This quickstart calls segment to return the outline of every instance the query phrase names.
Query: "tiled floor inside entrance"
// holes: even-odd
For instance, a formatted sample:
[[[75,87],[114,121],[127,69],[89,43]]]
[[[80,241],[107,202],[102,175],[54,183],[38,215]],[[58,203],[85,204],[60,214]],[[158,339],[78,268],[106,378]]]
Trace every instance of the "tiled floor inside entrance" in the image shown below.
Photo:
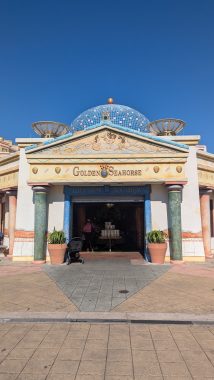
[[[166,272],[171,267],[168,265],[132,265],[130,258],[123,257],[117,258],[109,258],[105,260],[101,258],[97,258],[97,260],[86,260],[84,265],[77,263],[67,266],[68,265],[55,266],[45,265],[45,272],[50,276],[69,299],[77,306],[80,311],[110,311],[123,302],[128,298],[146,286]]]

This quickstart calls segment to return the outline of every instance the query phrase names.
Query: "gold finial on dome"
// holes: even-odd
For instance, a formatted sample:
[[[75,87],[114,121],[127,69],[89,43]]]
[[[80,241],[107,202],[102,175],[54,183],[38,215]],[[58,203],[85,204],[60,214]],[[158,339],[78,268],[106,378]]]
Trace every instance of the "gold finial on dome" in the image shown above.
[[[109,97],[111,98],[108,98],[107,103],[109,104],[113,104],[114,102],[113,98]]]

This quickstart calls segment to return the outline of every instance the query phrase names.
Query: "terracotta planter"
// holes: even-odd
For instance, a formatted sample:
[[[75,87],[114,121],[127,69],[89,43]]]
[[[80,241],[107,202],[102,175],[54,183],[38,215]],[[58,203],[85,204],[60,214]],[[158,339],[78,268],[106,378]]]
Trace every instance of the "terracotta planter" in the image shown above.
[[[51,264],[62,264],[64,261],[65,251],[66,253],[67,244],[48,244],[48,249],[50,257]]]
[[[151,258],[152,263],[160,264],[164,264],[167,247],[167,243],[166,242],[164,243],[148,243],[148,248]]]

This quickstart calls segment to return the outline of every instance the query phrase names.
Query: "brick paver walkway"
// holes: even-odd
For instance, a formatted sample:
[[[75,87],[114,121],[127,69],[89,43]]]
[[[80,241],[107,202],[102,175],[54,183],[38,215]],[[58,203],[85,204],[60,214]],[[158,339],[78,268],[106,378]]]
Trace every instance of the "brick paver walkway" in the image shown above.
[[[212,270],[212,277],[209,272],[209,276],[197,276],[188,270],[188,264],[187,267],[179,268],[180,269],[173,268],[162,276],[138,292],[129,299],[114,309],[114,311],[123,312],[151,312],[155,313],[158,312],[169,313],[190,313],[199,314],[214,313],[214,267]],[[200,269],[196,267],[196,273]]]
[[[76,306],[70,302],[66,296],[61,292],[57,286],[43,271],[41,267],[29,264],[10,264],[4,261],[4,265],[0,265],[0,287],[1,291],[0,300],[0,313],[4,312],[59,312],[59,311],[63,312],[68,311],[72,312],[77,310]]]
[[[23,324],[7,324],[0,324],[0,380],[105,380],[157,380],[214,379],[214,326],[209,326],[125,324],[90,324],[86,323],[36,324],[27,323]]]

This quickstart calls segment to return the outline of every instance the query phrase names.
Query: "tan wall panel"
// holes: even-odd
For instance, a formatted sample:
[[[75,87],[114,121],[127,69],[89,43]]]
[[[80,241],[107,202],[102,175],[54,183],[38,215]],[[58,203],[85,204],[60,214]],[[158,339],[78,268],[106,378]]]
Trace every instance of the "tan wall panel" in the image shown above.
[[[80,183],[89,182],[93,183],[102,182],[143,182],[160,182],[174,180],[185,181],[184,165],[180,163],[165,164],[141,164],[135,163],[117,164],[110,165],[94,164],[58,165],[48,165],[40,164],[30,165],[30,171],[29,182],[51,182],[56,183],[65,182]],[[108,174],[105,178],[102,175],[102,169],[106,169]]]
[[[214,172],[213,172],[206,170],[199,169],[198,171],[199,183],[200,186],[213,187],[214,187]]]
[[[18,185],[18,171],[13,172],[5,173],[1,174],[0,172],[0,189],[3,189],[13,187],[17,187]]]

